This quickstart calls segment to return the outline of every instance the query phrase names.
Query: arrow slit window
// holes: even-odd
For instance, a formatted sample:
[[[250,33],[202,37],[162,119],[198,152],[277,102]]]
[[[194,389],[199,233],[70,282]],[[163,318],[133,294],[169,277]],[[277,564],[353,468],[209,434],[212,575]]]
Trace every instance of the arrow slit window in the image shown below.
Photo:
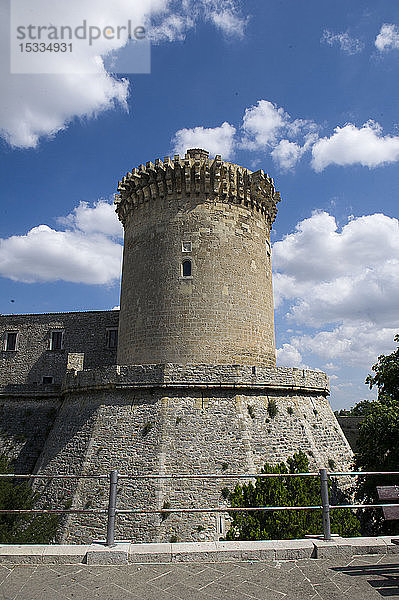
[[[191,277],[192,275],[192,265],[191,260],[186,259],[186,260],[183,261],[181,266],[182,274],[183,277]]]

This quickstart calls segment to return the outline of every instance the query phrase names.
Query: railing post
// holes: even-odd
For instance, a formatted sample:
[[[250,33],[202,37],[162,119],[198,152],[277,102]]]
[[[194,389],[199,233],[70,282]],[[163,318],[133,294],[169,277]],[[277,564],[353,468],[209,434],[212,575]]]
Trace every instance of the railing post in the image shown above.
[[[115,531],[116,509],[117,488],[118,480],[118,471],[114,470],[110,472],[110,480],[108,512],[107,531],[106,546],[115,546]]]
[[[324,540],[331,541],[330,513],[330,508],[328,486],[328,480],[327,469],[323,468],[319,470],[321,489],[322,511]]]

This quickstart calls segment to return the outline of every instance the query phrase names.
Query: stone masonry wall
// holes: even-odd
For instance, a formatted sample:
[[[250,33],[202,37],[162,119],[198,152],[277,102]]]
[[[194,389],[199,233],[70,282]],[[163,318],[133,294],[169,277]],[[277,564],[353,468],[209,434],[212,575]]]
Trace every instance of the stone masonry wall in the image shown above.
[[[240,206],[217,203],[203,203],[197,199],[185,199],[177,206],[169,206],[168,199],[139,206],[126,225],[122,282],[120,341],[118,352],[118,364],[129,364],[162,362],[224,364],[235,363],[275,366],[274,330],[269,233],[267,223],[262,215]],[[182,262],[188,259],[192,262],[192,277],[182,277]],[[192,242],[192,252],[182,252],[183,241]]]
[[[365,416],[350,416],[340,415],[336,418],[347,440],[351,447],[354,452],[356,451],[356,447],[360,432],[360,425],[364,420]]]
[[[61,398],[48,396],[28,397],[18,396],[5,398],[0,396],[0,454],[4,454],[11,462],[16,473],[33,473],[37,460],[45,445],[47,438],[61,405]]]
[[[91,370],[67,374],[64,384],[66,390],[89,388],[94,388],[105,385],[118,387],[129,386],[150,386],[166,384],[171,387],[176,386],[212,386],[264,388],[268,386],[286,389],[301,388],[327,395],[329,394],[329,378],[324,372],[285,367],[278,367],[270,368],[240,365],[212,365],[190,364],[184,366],[176,364],[159,364],[157,365],[133,365],[125,366],[113,365],[100,370]]]
[[[118,327],[119,311],[92,311],[90,312],[80,312],[27,315],[0,315],[0,388],[24,385],[24,386],[41,385],[43,376],[53,376],[55,385],[61,385],[66,371],[68,353],[84,353],[84,368],[93,369],[102,365],[110,365],[116,363],[116,349],[110,349],[106,347],[106,333],[107,327]],[[53,330],[64,330],[62,350],[50,350],[50,337]],[[18,332],[16,351],[5,351],[5,345],[6,332]]]
[[[136,388],[111,381],[99,383],[92,374],[83,372],[74,377],[75,384],[64,390],[64,401],[37,466],[42,473],[78,473],[102,475],[115,468],[122,474],[189,474],[214,473],[222,476],[219,480],[121,480],[118,495],[118,508],[226,507],[221,493],[224,487],[233,488],[234,481],[223,478],[224,474],[258,472],[266,461],[277,463],[301,449],[308,454],[312,468],[326,467],[347,470],[350,466],[352,454],[326,398],[324,374],[290,369],[282,369],[274,389],[271,381],[261,389],[247,384],[241,388],[235,389],[209,382],[208,388],[199,386],[185,387],[171,383],[150,385],[143,380]],[[118,516],[117,538],[137,541],[208,540],[224,536],[226,526],[221,518],[214,515],[165,514],[163,519],[158,515]],[[83,508],[105,507],[107,500],[107,480],[82,480],[64,483],[55,480],[42,490],[45,499],[53,504]],[[86,542],[105,536],[105,516],[93,515],[78,516],[72,515],[65,520],[59,540],[70,543]],[[301,377],[309,383],[290,387],[281,385],[283,374],[286,381],[297,381]],[[278,413],[272,418],[267,408],[271,400],[276,402]],[[87,378],[92,375],[92,386],[87,385]],[[172,366],[168,364],[165,368],[171,374]],[[243,378],[251,372],[245,368]]]

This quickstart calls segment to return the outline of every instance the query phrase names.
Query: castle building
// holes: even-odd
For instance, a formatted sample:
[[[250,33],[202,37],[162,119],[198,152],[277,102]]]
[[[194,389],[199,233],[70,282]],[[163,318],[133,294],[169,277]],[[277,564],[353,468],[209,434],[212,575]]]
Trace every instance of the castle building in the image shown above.
[[[325,373],[276,366],[274,330],[270,234],[280,197],[271,178],[262,171],[255,171],[210,156],[205,150],[191,149],[185,155],[147,163],[127,174],[119,184],[115,207],[125,231],[120,311],[0,316],[0,412],[0,450],[13,457],[18,471],[99,475],[114,469],[130,475],[220,474],[220,479],[197,480],[159,479],[122,479],[119,491],[118,508],[166,509],[164,514],[122,514],[118,516],[117,537],[139,541],[188,541],[211,540],[224,536],[226,524],[219,514],[167,513],[167,508],[228,507],[223,490],[235,484],[222,475],[258,472],[266,461],[278,463],[300,449],[307,453],[313,467],[332,466],[346,470],[351,465],[351,451],[328,403],[329,383]],[[83,508],[104,506],[107,498],[104,481],[80,480],[52,481],[41,489],[42,498],[53,505]],[[104,535],[104,524],[97,515],[71,515],[63,521],[59,538],[64,542],[86,542]]]

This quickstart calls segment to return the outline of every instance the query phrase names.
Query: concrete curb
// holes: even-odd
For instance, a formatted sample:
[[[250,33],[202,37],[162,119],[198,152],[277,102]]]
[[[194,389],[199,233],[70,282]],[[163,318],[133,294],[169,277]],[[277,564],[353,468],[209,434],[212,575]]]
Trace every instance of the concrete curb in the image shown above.
[[[0,564],[77,564],[100,565],[119,565],[135,563],[226,562],[277,560],[294,560],[314,558],[329,559],[349,558],[356,555],[379,554],[399,554],[399,546],[391,543],[392,535],[369,538],[345,538],[335,537],[329,542],[317,537],[299,540],[277,540],[187,543],[137,544],[122,542],[110,548],[98,542],[88,545],[0,545]]]

